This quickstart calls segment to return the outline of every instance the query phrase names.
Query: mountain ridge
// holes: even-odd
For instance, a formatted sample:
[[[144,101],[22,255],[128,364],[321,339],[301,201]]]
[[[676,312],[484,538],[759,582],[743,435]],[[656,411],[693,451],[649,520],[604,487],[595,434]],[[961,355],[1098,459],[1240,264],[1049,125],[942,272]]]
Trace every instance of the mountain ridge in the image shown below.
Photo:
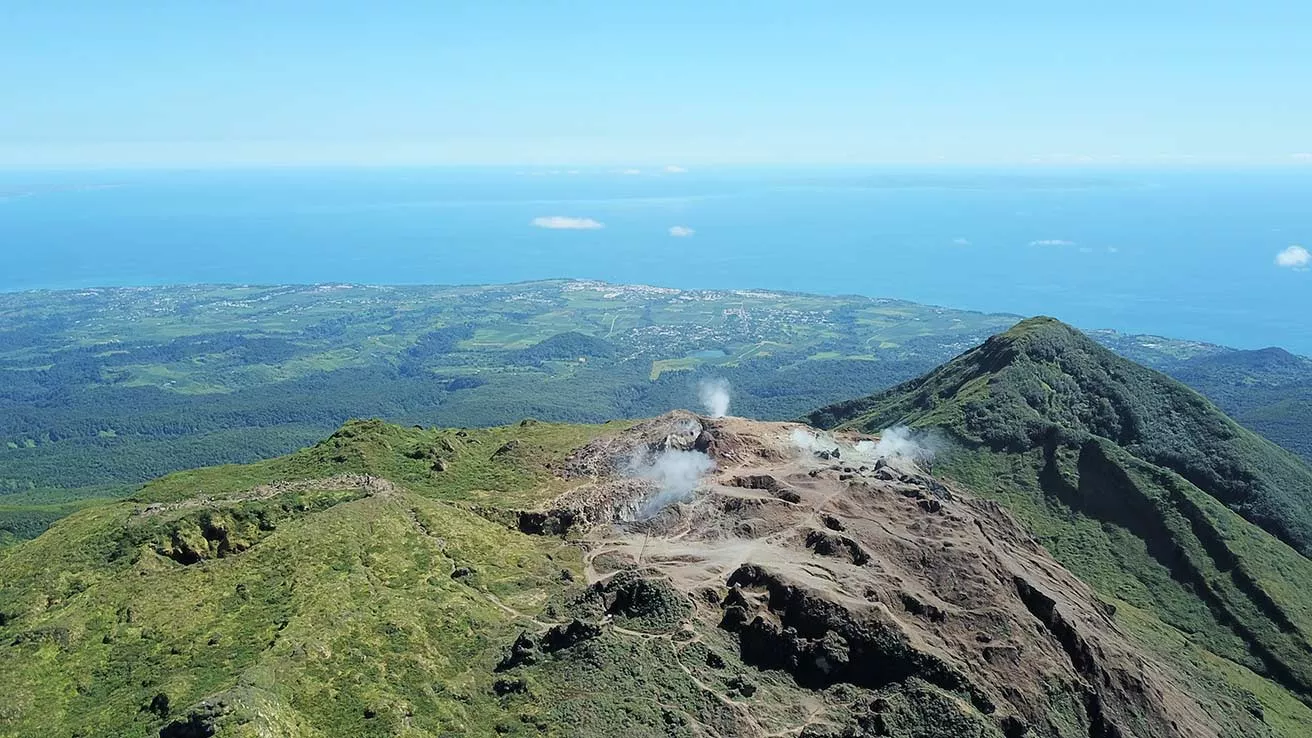
[[[1299,738],[1312,730],[1312,562],[1162,462],[1153,414],[1197,426],[1169,437],[1199,455],[1207,420],[1252,443],[1201,397],[1166,378],[1113,356],[1059,322],[1028,320],[920,378],[881,394],[816,411],[813,425],[702,417],[681,410],[651,419],[584,426],[534,421],[478,430],[351,421],[309,448],[268,461],[179,472],[151,482],[124,500],[77,511],[37,538],[0,551],[0,695],[0,736],[83,735],[142,737],[546,735],[961,738]],[[1208,467],[1230,482],[1250,446],[1220,447],[1235,462]],[[953,441],[929,461],[939,433]]]
[[[1050,317],[1024,321],[926,375],[879,394],[821,409],[808,418],[821,427],[872,429],[902,423],[947,434],[958,446],[941,460],[940,471],[972,488],[1003,500],[1035,530],[1057,558],[1105,595],[1134,605],[1169,628],[1191,634],[1198,647],[1263,672],[1308,702],[1312,692],[1309,604],[1297,583],[1312,574],[1307,555],[1289,546],[1304,543],[1301,505],[1273,506],[1272,469],[1303,484],[1310,474],[1296,458],[1230,421],[1201,396],[1172,379],[1118,357]]]
[[[1199,394],[1170,377],[1121,358],[1070,326],[1050,317],[1029,318],[928,374],[876,395],[833,405],[810,414],[807,419],[822,427],[860,424],[859,415],[877,410],[879,422],[898,422],[897,414],[921,411],[958,413],[943,424],[967,442],[984,444],[999,450],[1026,448],[1054,433],[1059,441],[1077,441],[1083,433],[1107,438],[1149,462],[1171,469],[1305,554],[1312,553],[1312,518],[1290,512],[1294,507],[1312,511],[1312,472],[1290,453],[1232,421]],[[955,400],[938,409],[933,406],[950,392]],[[900,404],[889,406],[890,398],[903,398]]]

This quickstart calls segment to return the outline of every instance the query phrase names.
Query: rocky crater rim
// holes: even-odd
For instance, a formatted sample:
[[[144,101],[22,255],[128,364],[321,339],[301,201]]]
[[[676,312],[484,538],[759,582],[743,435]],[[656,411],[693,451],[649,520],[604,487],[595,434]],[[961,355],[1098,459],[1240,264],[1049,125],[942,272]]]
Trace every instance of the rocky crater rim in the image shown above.
[[[587,444],[571,454],[560,474],[579,483],[549,505],[577,516],[588,582],[595,585],[625,571],[666,583],[689,603],[687,624],[718,629],[733,636],[745,665],[789,674],[800,688],[823,690],[839,683],[870,690],[914,679],[958,696],[970,709],[1014,735],[1020,726],[1041,724],[1053,709],[1053,685],[1080,696],[1080,720],[1091,735],[1216,736],[1203,708],[1169,679],[1167,670],[1144,660],[1090,589],[1062,567],[998,504],[980,500],[933,475],[923,458],[878,454],[880,436],[853,432],[823,433],[800,423],[773,423],[675,412]],[[700,455],[710,462],[687,495],[642,518],[635,515],[663,481],[633,474],[633,459],[671,453]]]

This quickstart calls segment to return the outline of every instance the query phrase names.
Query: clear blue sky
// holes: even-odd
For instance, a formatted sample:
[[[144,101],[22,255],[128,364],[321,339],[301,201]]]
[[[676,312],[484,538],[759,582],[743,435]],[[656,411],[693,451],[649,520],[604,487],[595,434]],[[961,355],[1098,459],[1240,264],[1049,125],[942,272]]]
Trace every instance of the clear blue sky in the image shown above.
[[[884,163],[888,164],[1187,163],[1312,165],[1312,2],[1189,2],[1035,3],[725,2],[379,1],[360,3],[262,1],[66,2],[58,0],[0,0],[0,168],[300,164],[519,164]]]

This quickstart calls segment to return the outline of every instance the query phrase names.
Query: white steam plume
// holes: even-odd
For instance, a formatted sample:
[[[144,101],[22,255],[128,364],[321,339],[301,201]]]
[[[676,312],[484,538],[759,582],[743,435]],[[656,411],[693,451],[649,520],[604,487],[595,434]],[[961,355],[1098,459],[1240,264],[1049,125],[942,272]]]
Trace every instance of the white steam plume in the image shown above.
[[[700,401],[709,416],[713,418],[720,418],[727,415],[730,404],[730,384],[723,378],[703,379],[698,386],[698,392]]]
[[[872,456],[877,459],[894,460],[905,460],[920,464],[930,463],[942,445],[938,436],[932,432],[918,431],[905,426],[895,426],[882,431],[877,442],[864,441],[857,444],[856,449],[860,454]]]
[[[633,458],[630,462],[628,472],[630,476],[655,482],[659,488],[656,494],[644,501],[638,511],[638,519],[649,519],[669,505],[690,499],[703,476],[715,467],[710,457],[695,451],[669,449],[653,454],[648,454]]]
[[[836,440],[826,433],[818,432],[810,432],[800,429],[794,429],[790,435],[792,443],[804,451],[815,453],[819,453],[823,451],[831,451],[839,446]]]
[[[930,463],[943,444],[939,436],[933,432],[914,430],[906,426],[894,426],[881,432],[878,441],[860,441],[853,445],[847,444],[825,432],[794,429],[790,435],[792,443],[803,451],[818,454],[838,450],[841,458],[873,462],[881,459],[891,463],[900,460],[923,464]]]

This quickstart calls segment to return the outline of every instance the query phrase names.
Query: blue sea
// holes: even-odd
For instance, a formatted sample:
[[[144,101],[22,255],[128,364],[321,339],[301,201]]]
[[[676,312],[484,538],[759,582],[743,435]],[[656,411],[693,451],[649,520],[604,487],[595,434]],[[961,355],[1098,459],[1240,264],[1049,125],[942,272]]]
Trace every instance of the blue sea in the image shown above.
[[[190,283],[272,283],[471,284],[572,277],[688,288],[755,288],[892,297],[959,308],[1052,315],[1084,327],[1162,334],[1248,348],[1276,345],[1312,355],[1312,271],[1276,266],[1275,254],[1297,243],[1312,248],[1312,168],[1261,171],[1033,170],[1014,171],[736,168],[681,172],[490,168],[133,172],[129,171],[0,173],[0,290]],[[590,228],[543,228],[535,220],[546,223],[594,226]],[[692,233],[670,235],[676,225]]]

